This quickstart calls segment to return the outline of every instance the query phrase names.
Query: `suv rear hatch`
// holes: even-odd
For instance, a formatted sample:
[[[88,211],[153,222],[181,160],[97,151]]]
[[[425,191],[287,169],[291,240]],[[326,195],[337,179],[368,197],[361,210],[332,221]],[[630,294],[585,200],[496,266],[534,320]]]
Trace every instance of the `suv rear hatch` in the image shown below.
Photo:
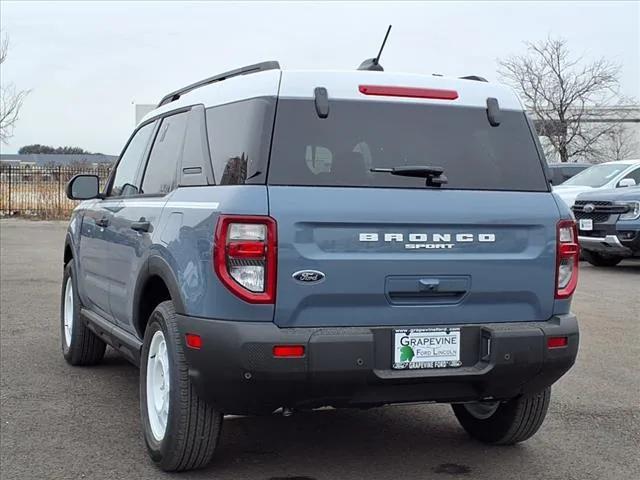
[[[446,105],[417,101],[331,100],[328,118],[318,116],[313,99],[279,98],[268,171],[269,213],[277,221],[278,239],[277,295],[274,322],[283,327],[312,326],[400,326],[547,320],[552,315],[555,289],[556,231],[559,213],[548,186],[531,130],[523,111],[507,110],[500,112],[500,125],[491,127],[485,108]],[[441,167],[449,182],[440,186],[426,186],[426,179],[370,171],[374,169],[409,166]]]

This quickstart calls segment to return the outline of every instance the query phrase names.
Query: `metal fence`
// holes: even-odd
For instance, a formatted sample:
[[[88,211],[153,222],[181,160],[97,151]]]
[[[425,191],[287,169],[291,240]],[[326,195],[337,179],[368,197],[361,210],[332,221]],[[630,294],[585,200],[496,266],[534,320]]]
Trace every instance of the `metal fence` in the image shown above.
[[[48,167],[26,166],[0,166],[0,217],[15,216],[24,216],[50,219],[67,218],[78,202],[70,200],[66,197],[65,190],[66,184],[74,175],[82,173],[98,175],[102,185],[107,180],[111,166],[58,166]]]

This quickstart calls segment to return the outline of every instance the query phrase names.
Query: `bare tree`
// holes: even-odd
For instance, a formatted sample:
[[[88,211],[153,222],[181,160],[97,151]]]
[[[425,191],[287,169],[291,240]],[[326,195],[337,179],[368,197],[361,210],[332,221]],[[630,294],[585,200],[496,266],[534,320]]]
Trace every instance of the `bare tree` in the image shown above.
[[[23,102],[29,91],[24,90],[18,91],[13,83],[0,85],[0,141],[6,145],[9,139],[13,136],[13,130],[18,119]],[[5,36],[0,43],[0,67],[7,60],[9,43],[8,36]]]
[[[631,129],[619,124],[610,130],[602,142],[602,155],[604,161],[613,161],[629,159],[637,157],[640,150],[640,145],[638,137]]]
[[[620,126],[614,123],[593,121],[612,114],[602,106],[612,107],[622,102],[618,94],[620,66],[603,58],[590,62],[585,62],[582,57],[572,58],[566,40],[549,37],[541,42],[526,42],[527,51],[525,55],[515,55],[499,61],[499,73],[503,80],[512,85],[522,97],[528,110],[533,113],[540,135],[545,137],[552,152],[563,163],[579,157],[594,160],[601,154],[601,144],[603,139]]]

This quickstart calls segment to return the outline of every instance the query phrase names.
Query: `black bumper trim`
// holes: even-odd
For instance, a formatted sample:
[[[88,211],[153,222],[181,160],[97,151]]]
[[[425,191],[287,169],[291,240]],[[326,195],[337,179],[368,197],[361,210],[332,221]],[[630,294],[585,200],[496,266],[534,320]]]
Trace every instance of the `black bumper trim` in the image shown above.
[[[270,412],[279,407],[366,406],[408,402],[460,402],[491,398],[508,399],[524,393],[538,391],[552,384],[571,368],[576,358],[579,339],[578,322],[573,314],[555,316],[547,322],[516,322],[508,323],[452,325],[461,328],[461,367],[429,370],[391,370],[391,360],[393,327],[309,328],[279,328],[273,323],[208,320],[180,315],[178,324],[182,334],[197,333],[203,338],[203,346],[199,351],[184,347],[191,378],[200,396],[216,405],[226,413],[237,414]],[[284,344],[304,345],[306,350],[304,358],[273,358],[272,346]],[[568,346],[556,349],[547,349],[546,340],[548,336],[568,336]]]

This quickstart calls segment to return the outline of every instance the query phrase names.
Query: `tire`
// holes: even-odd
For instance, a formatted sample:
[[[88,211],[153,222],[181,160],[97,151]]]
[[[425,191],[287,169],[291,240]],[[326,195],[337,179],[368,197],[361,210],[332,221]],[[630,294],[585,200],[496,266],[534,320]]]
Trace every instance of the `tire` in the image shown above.
[[[625,258],[621,256],[601,254],[596,252],[584,250],[583,255],[585,260],[592,265],[598,267],[611,267],[615,266],[621,262]]]
[[[211,461],[217,445],[222,426],[222,414],[199,398],[190,380],[184,354],[184,344],[178,331],[175,310],[172,301],[165,301],[158,305],[152,313],[145,332],[141,358],[140,391],[140,406],[145,443],[151,459],[164,471],[181,471],[202,468]],[[161,413],[157,413],[157,402],[162,404]],[[162,418],[166,409],[163,426]],[[164,342],[164,351],[160,342]],[[163,364],[162,358],[167,362]]]
[[[496,445],[510,445],[525,441],[535,434],[542,425],[548,409],[551,388],[548,388],[538,393],[521,396],[495,406],[493,411],[488,407],[482,416],[466,404],[452,404],[453,410],[460,424],[471,437],[484,443]]]
[[[105,342],[91,330],[87,326],[80,318],[80,305],[73,261],[69,261],[64,269],[61,296],[61,309],[60,313],[61,323],[61,345],[64,358],[70,364],[76,366],[85,366],[98,364],[104,357],[106,346]]]

